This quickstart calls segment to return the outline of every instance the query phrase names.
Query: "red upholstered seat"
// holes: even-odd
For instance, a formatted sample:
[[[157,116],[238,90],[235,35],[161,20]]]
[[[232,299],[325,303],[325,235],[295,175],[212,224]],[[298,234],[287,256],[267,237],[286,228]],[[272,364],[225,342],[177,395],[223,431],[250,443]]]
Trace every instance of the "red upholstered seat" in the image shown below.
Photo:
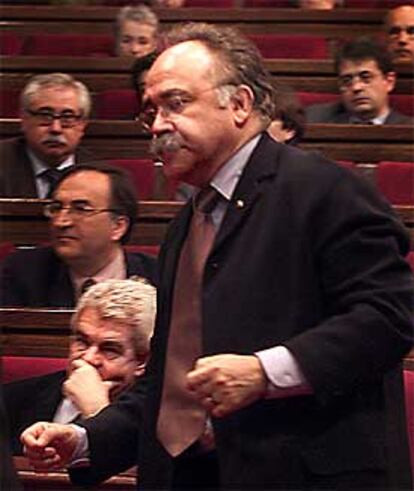
[[[0,89],[0,117],[5,118],[19,118],[19,91],[11,89]]]
[[[406,258],[414,274],[414,251],[410,251],[407,256],[407,258]]]
[[[95,35],[83,34],[46,34],[40,33],[29,36],[23,50],[23,55],[50,56],[88,56],[92,57],[107,56],[112,56],[113,52],[114,40],[112,35],[100,34]]]
[[[406,412],[407,428],[410,448],[411,458],[411,467],[414,471],[414,370],[404,370],[404,384],[405,390]]]
[[[409,116],[414,116],[414,96],[411,94],[390,94],[390,100],[391,106],[398,111]]]
[[[127,252],[136,253],[138,252],[141,253],[147,254],[152,256],[157,257],[159,253],[160,247],[159,245],[126,245],[125,248]]]
[[[21,54],[22,49],[24,41],[24,39],[11,32],[0,32],[0,55],[9,56],[13,56]]]
[[[16,251],[16,247],[15,246],[12,242],[8,241],[4,241],[0,243],[0,261],[10,254],[11,254]]]
[[[131,178],[135,186],[140,200],[146,200],[151,199],[153,193],[155,177],[155,169],[153,160],[149,159],[114,159],[109,162],[110,164],[121,167],[127,171],[131,176]]]
[[[189,7],[198,7],[219,8],[229,8],[234,7],[234,0],[186,0],[184,6]]]
[[[67,362],[66,358],[47,358],[35,357],[13,356],[4,356],[2,359],[1,370],[2,376],[1,381],[5,383],[26,378],[34,377],[61,370],[66,368]]]
[[[339,97],[338,94],[331,93],[309,92],[295,92],[300,102],[304,107],[315,104],[335,102],[338,101]]]
[[[289,35],[265,33],[267,34],[248,34],[248,37],[256,44],[264,58],[270,58],[319,59],[327,58],[329,55],[329,46],[326,38],[309,35]]]
[[[110,89],[98,93],[95,97],[95,115],[97,119],[133,119],[139,112],[139,104],[134,90],[130,89]]]
[[[263,8],[267,7],[270,8],[288,8],[292,7],[292,3],[291,0],[244,0],[244,7]]]
[[[388,200],[391,203],[395,205],[414,205],[414,162],[380,162],[377,167],[376,174],[376,179],[378,187]]]

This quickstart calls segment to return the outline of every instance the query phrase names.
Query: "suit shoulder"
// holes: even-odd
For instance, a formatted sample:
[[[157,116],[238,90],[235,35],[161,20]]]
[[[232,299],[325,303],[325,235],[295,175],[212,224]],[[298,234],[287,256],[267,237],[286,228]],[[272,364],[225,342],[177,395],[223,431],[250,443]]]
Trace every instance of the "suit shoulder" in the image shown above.
[[[127,267],[128,277],[138,275],[136,276],[141,276],[148,280],[151,284],[156,285],[157,283],[157,266],[158,262],[156,258],[147,254],[136,252],[126,252]]]
[[[27,392],[35,389],[39,391],[49,387],[55,384],[60,385],[64,381],[66,374],[64,370],[54,372],[34,377],[26,378],[10,382],[3,385],[3,397],[7,406],[9,401],[16,398],[20,393],[23,397]]]
[[[314,104],[309,106],[305,109],[305,113],[307,122],[312,123],[328,123],[333,122],[340,116],[344,113],[344,109],[342,105],[338,102],[330,102],[328,103],[324,103]]]
[[[20,264],[25,267],[29,264],[32,266],[36,265],[41,268],[43,268],[45,264],[50,264],[51,261],[59,261],[52,248],[50,247],[34,247],[36,248],[24,249],[19,249],[7,256],[4,260],[4,264]]]

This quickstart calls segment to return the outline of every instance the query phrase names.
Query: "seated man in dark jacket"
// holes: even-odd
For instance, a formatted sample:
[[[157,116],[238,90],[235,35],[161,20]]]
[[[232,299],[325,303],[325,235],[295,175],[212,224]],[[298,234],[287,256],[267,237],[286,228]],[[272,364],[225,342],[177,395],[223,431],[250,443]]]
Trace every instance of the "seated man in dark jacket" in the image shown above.
[[[22,137],[0,141],[0,198],[23,197],[44,198],[49,196],[59,174],[66,169],[81,162],[93,160],[92,154],[80,146],[91,110],[91,96],[86,86],[69,75],[63,73],[41,74],[32,78],[24,88],[21,95],[21,123]]]
[[[338,78],[338,84],[340,92],[340,102],[310,105],[306,111],[307,123],[368,124],[380,125],[385,124],[412,124],[411,118],[396,111],[390,106],[389,95],[395,86],[396,77],[390,57],[384,48],[368,39],[358,39],[346,43],[337,53],[335,59],[335,68]]]
[[[137,199],[133,185],[124,171],[118,168],[100,164],[81,164],[70,169],[57,184],[52,201],[45,206],[45,214],[50,218],[51,246],[19,251],[5,258],[0,269],[0,305],[5,306],[46,307],[73,307],[84,289],[94,283],[109,279],[123,279],[136,275],[144,277],[154,284],[156,279],[156,259],[141,253],[126,253],[123,248],[130,235],[132,227],[136,219]]]
[[[91,417],[105,407],[136,380],[144,371],[149,352],[149,343],[153,331],[156,307],[155,300],[157,290],[143,279],[129,280],[108,280],[93,286],[81,297],[72,320],[72,334],[69,347],[69,359],[67,371],[63,371],[10,383],[4,386],[4,399],[8,415],[13,453],[20,454],[22,449],[18,438],[22,430],[28,425],[40,420],[67,423],[79,418]]]

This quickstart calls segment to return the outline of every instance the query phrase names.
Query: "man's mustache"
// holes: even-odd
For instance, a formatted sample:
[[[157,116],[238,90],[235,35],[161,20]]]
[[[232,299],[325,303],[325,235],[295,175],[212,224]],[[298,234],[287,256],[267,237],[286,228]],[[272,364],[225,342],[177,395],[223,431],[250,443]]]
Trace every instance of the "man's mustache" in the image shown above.
[[[162,157],[162,155],[175,152],[179,150],[184,144],[183,138],[177,133],[167,132],[169,133],[164,133],[159,136],[154,136],[151,142],[150,147],[150,151],[154,156],[158,157]]]
[[[42,143],[45,144],[65,144],[67,143],[66,138],[62,135],[48,135],[48,137],[43,140]]]

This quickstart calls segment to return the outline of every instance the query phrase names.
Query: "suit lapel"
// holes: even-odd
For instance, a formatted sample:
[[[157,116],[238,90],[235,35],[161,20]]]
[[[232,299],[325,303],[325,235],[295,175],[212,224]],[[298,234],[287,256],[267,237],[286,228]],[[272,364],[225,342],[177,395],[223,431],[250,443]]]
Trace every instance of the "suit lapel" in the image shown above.
[[[275,142],[265,133],[252,154],[240,179],[226,211],[222,224],[218,232],[212,251],[214,251],[218,248],[231,236],[233,236],[236,231],[244,222],[249,215],[260,195],[266,182],[276,174],[278,157],[280,152],[283,147]],[[268,155],[275,153],[268,150],[273,146],[279,147],[279,152],[276,152],[277,157],[270,160]]]
[[[33,167],[30,159],[27,153],[26,148],[25,140],[21,139],[18,143],[18,150],[17,152],[19,156],[17,161],[20,166],[20,172],[15,174],[19,174],[19,179],[14,180],[19,187],[16,194],[20,194],[23,196],[33,197],[37,197],[37,190],[35,182],[35,176],[33,171]]]

